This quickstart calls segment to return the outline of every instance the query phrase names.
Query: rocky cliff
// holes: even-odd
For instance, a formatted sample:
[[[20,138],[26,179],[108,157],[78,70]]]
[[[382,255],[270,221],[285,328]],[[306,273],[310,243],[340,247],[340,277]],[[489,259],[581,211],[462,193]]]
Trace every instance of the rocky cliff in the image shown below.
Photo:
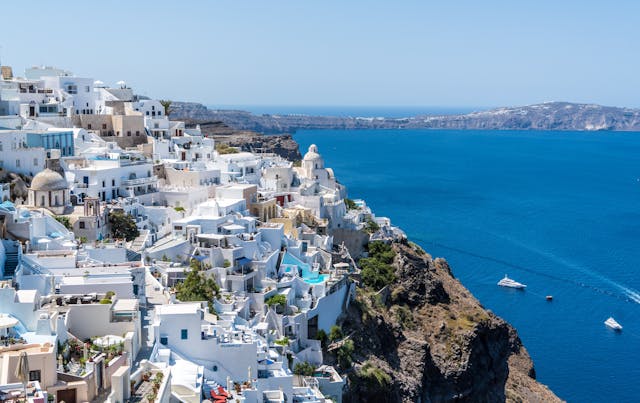
[[[375,293],[359,288],[357,296],[342,324],[344,333],[354,342],[354,366],[349,375],[349,387],[344,399],[348,402],[446,402],[450,401],[471,402],[553,402],[560,401],[547,387],[537,382],[532,362],[515,329],[503,320],[487,310],[454,278],[446,261],[432,258],[414,244],[393,244],[396,255],[393,262],[396,279],[383,292]]]
[[[229,110],[211,110],[200,104],[194,103],[174,102],[172,106],[172,118],[181,119],[213,120],[223,122],[234,129],[255,131],[265,133],[291,133],[301,129],[423,129],[427,128],[448,129],[519,130],[569,130],[590,131],[597,130],[640,131],[640,110],[596,105],[561,102],[554,102],[518,107],[506,107],[460,115],[424,115],[406,118],[380,117],[382,118],[290,115],[255,115],[245,111]]]
[[[201,132],[206,136],[214,139],[217,144],[226,144],[233,147],[236,147],[243,151],[247,151],[257,153],[273,153],[291,161],[298,161],[302,159],[298,145],[293,139],[291,135],[284,134],[278,135],[265,135],[249,130],[241,130],[235,129],[223,122],[218,120],[202,120],[198,118],[199,114],[195,114],[196,117],[188,117],[182,118],[188,127],[200,127]],[[174,112],[171,117],[174,118]]]

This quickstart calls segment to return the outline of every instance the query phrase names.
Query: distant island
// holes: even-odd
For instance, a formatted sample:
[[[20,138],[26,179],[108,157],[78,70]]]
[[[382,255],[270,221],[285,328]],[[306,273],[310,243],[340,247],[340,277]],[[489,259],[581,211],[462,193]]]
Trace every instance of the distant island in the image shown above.
[[[409,118],[377,117],[348,117],[268,114],[258,115],[239,110],[215,110],[198,103],[186,102],[173,102],[171,106],[171,118],[188,121],[210,123],[221,122],[235,129],[274,134],[279,133],[290,133],[304,129],[463,129],[486,130],[552,130],[575,131],[640,131],[640,109],[562,102],[553,102],[517,107],[504,107],[483,111],[454,115],[421,115]]]

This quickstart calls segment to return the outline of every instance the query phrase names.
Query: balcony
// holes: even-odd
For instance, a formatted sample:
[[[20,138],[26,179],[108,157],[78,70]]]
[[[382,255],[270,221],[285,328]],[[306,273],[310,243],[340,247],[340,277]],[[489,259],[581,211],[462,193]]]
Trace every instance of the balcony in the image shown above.
[[[155,175],[149,177],[139,178],[124,180],[121,181],[122,186],[126,187],[135,186],[141,186],[155,184],[157,181],[158,177]]]

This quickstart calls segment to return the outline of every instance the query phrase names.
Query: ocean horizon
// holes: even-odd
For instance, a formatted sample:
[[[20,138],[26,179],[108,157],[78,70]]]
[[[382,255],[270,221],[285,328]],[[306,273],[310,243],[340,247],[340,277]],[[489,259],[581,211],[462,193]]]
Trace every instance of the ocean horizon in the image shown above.
[[[538,380],[547,385],[560,397],[569,401],[584,402],[610,401],[633,402],[640,393],[640,297],[640,279],[637,274],[638,251],[637,242],[640,237],[640,159],[640,133],[589,132],[420,130],[301,130],[294,135],[303,153],[311,143],[317,144],[327,166],[333,168],[339,181],[347,186],[350,198],[363,198],[378,216],[387,216],[430,254],[448,259],[455,275],[484,306],[514,325],[534,362]],[[501,288],[496,283],[506,274],[529,287],[524,291]],[[625,327],[621,334],[610,331],[603,323],[611,315]],[[546,301],[545,295],[553,295],[553,302]]]

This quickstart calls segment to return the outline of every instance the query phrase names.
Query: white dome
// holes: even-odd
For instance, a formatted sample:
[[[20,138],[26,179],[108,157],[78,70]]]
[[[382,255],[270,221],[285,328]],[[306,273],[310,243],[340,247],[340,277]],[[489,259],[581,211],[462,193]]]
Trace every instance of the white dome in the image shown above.
[[[68,184],[66,180],[58,173],[48,168],[38,173],[33,179],[30,188],[33,190],[49,191],[56,190],[63,190],[68,189]]]
[[[317,160],[322,158],[318,152],[318,149],[316,145],[312,144],[309,148],[303,159],[306,161],[313,160]]]

